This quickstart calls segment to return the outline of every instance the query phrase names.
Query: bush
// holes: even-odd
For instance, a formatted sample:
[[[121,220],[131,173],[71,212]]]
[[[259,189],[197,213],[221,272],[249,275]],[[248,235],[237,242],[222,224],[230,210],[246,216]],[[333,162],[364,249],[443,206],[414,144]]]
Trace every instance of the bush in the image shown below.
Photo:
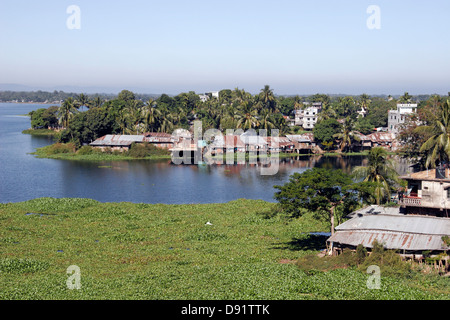
[[[159,148],[151,144],[147,143],[133,143],[130,148],[130,150],[126,152],[126,156],[127,155],[134,158],[143,158],[151,156],[166,155],[170,154],[171,153],[167,150]]]
[[[56,154],[67,153],[71,153],[75,152],[76,148],[74,143],[65,143],[67,144],[61,143],[55,143],[47,148],[46,150],[48,154]]]
[[[88,155],[93,153],[93,148],[90,146],[82,146],[77,152],[77,154],[82,155]]]

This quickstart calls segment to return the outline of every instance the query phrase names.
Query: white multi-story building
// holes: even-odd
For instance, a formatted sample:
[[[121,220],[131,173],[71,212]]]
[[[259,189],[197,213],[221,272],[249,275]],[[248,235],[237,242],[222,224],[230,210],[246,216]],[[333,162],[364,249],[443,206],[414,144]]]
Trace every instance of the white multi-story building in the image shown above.
[[[388,132],[393,132],[391,133],[397,134],[399,130],[399,126],[403,123],[404,123],[408,115],[410,115],[417,112],[417,104],[411,104],[407,103],[409,104],[397,104],[397,110],[389,110],[388,117]]]
[[[301,109],[295,110],[295,125],[297,126],[301,126],[305,129],[313,129],[316,123],[317,123],[318,115],[322,108],[322,104],[321,102],[317,102],[310,104],[306,102],[307,103],[303,103],[307,106],[306,107],[305,109]]]
[[[204,94],[200,94],[198,95],[201,101],[204,102],[208,101],[211,98],[209,97],[214,97],[218,99],[219,99],[219,91],[211,91],[213,92],[208,92]]]

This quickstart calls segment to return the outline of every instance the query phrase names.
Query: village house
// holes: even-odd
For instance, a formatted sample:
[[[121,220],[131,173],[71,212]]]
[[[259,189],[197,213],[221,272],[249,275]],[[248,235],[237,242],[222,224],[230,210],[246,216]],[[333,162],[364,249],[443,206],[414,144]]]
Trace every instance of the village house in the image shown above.
[[[268,136],[266,139],[268,146],[270,152],[278,152],[291,153],[294,151],[295,143],[288,138],[286,137],[277,137]]]
[[[436,266],[445,272],[449,270],[449,257],[446,253],[450,248],[449,242],[443,239],[450,238],[450,220],[448,211],[450,207],[450,168],[446,167],[414,173],[400,177],[408,182],[407,191],[398,193],[398,207],[384,207],[376,205],[366,207],[354,212],[348,217],[352,218],[337,226],[334,233],[327,241],[328,253],[334,255],[338,254],[347,248],[353,250],[360,244],[367,248],[371,248],[375,240],[387,249],[397,250],[404,258],[423,261],[425,251],[432,257],[437,257]]]
[[[407,190],[403,193],[400,193],[398,201],[400,205],[404,210],[406,214],[412,214],[431,215],[449,218],[450,216],[450,168],[442,166],[436,169],[432,169],[424,171],[413,173],[400,177],[408,182]]]
[[[411,259],[423,262],[426,253],[431,257],[439,257],[436,260],[436,266],[440,269],[445,272],[449,270],[448,255],[444,254],[450,249],[450,245],[443,239],[450,236],[450,219],[446,218],[422,215],[407,215],[400,213],[399,208],[385,208],[381,206],[374,205],[358,210],[352,214],[352,218],[337,226],[334,234],[327,239],[327,246],[329,254],[333,255],[337,255],[346,249],[355,250],[360,244],[367,248],[371,249],[375,240],[383,245],[384,249],[395,250],[405,259]]]
[[[89,144],[91,146],[99,149],[103,151],[107,149],[111,149],[113,151],[128,151],[133,143],[144,143],[144,135],[106,135],[97,139]]]
[[[113,151],[128,151],[133,143],[149,143],[159,148],[168,149],[172,148],[175,142],[174,138],[171,134],[156,132],[150,132],[145,134],[137,135],[106,135],[99,138],[89,144],[91,147],[98,148],[104,151],[109,148]]]
[[[293,152],[301,154],[302,153],[311,153],[314,149],[316,146],[316,144],[314,139],[314,135],[311,131],[311,133],[306,133],[298,135],[286,135],[287,138],[294,143]]]
[[[298,109],[294,111],[295,115],[295,122],[294,122],[296,126],[301,126],[305,129],[309,129],[312,130],[317,122],[319,112],[321,111],[322,107],[322,103],[320,102],[315,102],[311,104],[307,102],[304,102],[304,105],[306,105],[306,109]]]
[[[212,155],[222,154],[229,153],[234,153],[245,152],[245,144],[241,139],[239,135],[217,135],[209,146],[209,149]]]
[[[401,124],[404,123],[408,115],[410,115],[414,113],[416,113],[418,104],[397,104],[397,110],[389,110],[388,115],[388,131],[394,134],[395,136],[398,132]]]

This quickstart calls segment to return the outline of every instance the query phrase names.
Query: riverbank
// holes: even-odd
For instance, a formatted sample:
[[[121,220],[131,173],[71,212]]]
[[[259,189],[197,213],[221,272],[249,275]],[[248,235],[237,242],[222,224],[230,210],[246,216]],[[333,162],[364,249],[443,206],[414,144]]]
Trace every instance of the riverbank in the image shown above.
[[[69,143],[65,144],[61,143],[56,143],[44,147],[38,148],[32,154],[39,158],[43,158],[65,160],[92,161],[121,161],[144,160],[171,160],[171,154],[166,150],[157,148],[153,146],[138,146],[127,151],[122,152],[116,151],[105,152],[89,146],[84,146],[79,149],[76,149],[74,144]]]
[[[448,279],[423,275],[387,276],[381,275],[381,290],[367,289],[367,274],[353,268],[337,269],[329,271],[303,270],[294,263],[300,259],[323,249],[326,237],[309,234],[313,232],[328,232],[329,224],[315,219],[311,213],[290,221],[282,215],[275,215],[276,204],[262,201],[242,199],[222,204],[195,204],[177,205],[118,203],[103,203],[87,199],[67,199],[39,198],[29,201],[17,203],[0,204],[0,272],[0,299],[75,300],[79,299],[214,300],[291,300],[314,299],[441,299],[446,300],[450,298]],[[81,290],[70,290],[67,286],[69,265],[79,267]]]
[[[55,136],[59,133],[57,131],[48,129],[28,129],[22,131],[22,134],[27,134],[37,136]]]
[[[38,158],[43,158],[65,160],[94,161],[111,161],[146,160],[172,160],[170,152],[166,150],[159,150],[155,149],[153,153],[151,152],[147,155],[144,153],[134,154],[131,152],[118,152],[104,151],[86,146],[78,150],[71,144],[56,143],[51,145],[39,148],[35,152],[31,153]],[[272,160],[271,155],[280,159],[299,158],[303,157],[318,156],[332,157],[343,156],[364,156],[368,154],[366,150],[365,152],[343,153],[306,154],[288,153],[279,153],[274,155],[266,154],[259,155],[246,153],[242,155],[233,154],[233,161],[244,160],[247,162],[251,160],[257,161]],[[222,155],[216,155],[211,157],[212,161],[216,162],[226,163],[227,159],[227,154]],[[52,136],[51,130],[42,129],[42,131],[32,130],[34,135],[47,136]],[[181,162],[184,158],[176,158]],[[28,133],[24,131],[23,133]]]

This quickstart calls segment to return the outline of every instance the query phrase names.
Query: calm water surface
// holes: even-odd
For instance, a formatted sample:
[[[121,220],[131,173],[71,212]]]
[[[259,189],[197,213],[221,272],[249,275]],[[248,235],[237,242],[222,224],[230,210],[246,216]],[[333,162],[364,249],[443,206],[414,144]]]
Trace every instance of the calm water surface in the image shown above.
[[[289,179],[289,175],[295,172],[302,172],[314,166],[344,169],[347,173],[352,167],[365,164],[365,157],[307,157],[300,160],[290,160],[280,163],[278,174],[271,176],[261,176],[258,167],[248,165],[220,166],[183,166],[173,165],[168,161],[146,161],[94,162],[39,159],[30,154],[37,148],[53,143],[51,138],[27,135],[20,132],[30,127],[30,118],[22,115],[39,108],[46,108],[51,105],[0,103],[0,203],[25,201],[39,197],[61,197],[89,198],[104,202],[162,203],[171,204],[200,203],[221,203],[241,198],[260,199],[273,202],[273,196],[276,191],[272,186],[285,184]]]

